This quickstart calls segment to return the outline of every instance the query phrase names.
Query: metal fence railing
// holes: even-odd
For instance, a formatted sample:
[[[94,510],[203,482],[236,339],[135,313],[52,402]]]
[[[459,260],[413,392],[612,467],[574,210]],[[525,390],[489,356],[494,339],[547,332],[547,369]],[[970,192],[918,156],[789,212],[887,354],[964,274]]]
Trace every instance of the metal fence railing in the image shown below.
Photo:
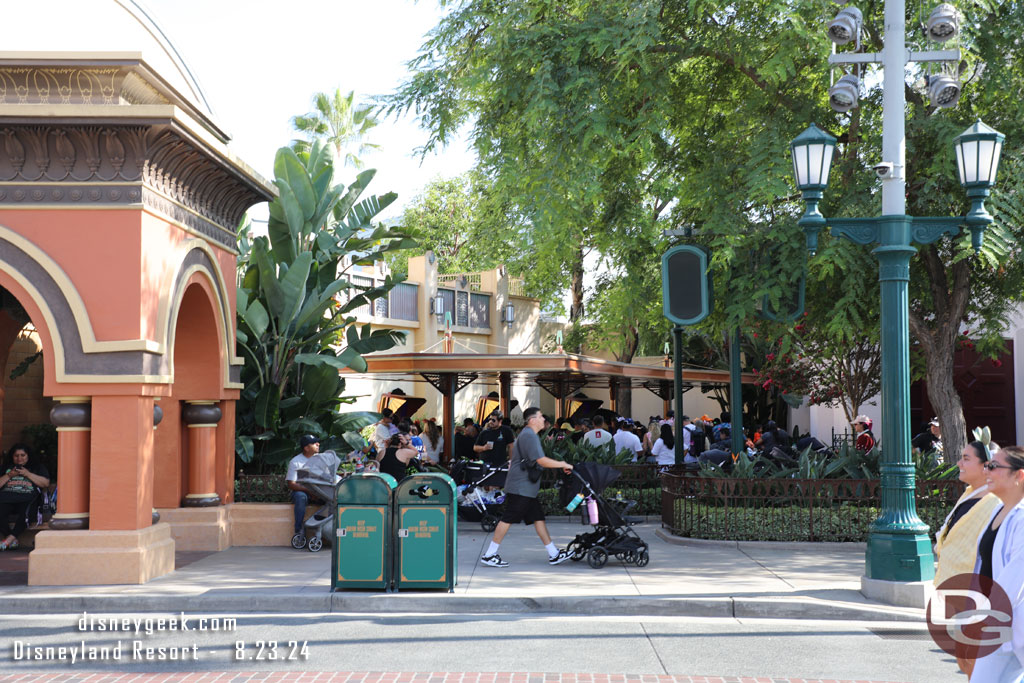
[[[879,480],[849,480],[745,479],[693,477],[665,474],[662,478],[662,524],[674,534],[686,537],[729,540],[823,541],[866,541],[869,525],[879,516],[881,487]],[[917,513],[934,533],[964,490],[964,485],[957,480],[917,481]]]

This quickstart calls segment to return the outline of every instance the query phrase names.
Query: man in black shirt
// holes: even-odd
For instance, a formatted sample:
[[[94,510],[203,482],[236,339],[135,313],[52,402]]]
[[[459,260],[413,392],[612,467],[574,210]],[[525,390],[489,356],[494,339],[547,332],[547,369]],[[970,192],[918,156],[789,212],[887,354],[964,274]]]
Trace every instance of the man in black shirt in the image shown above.
[[[500,466],[508,461],[515,436],[511,428],[502,424],[502,415],[499,411],[495,411],[485,420],[484,428],[476,439],[473,449],[477,457],[481,458],[493,466]]]

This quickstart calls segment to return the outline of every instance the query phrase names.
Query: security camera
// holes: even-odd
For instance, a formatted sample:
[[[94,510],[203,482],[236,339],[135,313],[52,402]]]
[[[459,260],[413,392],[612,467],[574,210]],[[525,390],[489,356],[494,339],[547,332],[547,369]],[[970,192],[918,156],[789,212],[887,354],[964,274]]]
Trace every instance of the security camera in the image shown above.
[[[890,162],[882,162],[875,165],[873,169],[876,174],[881,180],[889,177],[893,174],[894,164]]]

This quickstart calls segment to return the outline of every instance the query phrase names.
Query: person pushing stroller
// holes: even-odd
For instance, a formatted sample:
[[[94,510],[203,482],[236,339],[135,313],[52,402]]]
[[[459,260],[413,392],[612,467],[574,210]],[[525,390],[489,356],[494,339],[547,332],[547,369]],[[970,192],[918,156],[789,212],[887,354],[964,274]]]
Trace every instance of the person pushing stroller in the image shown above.
[[[556,565],[572,558],[565,549],[558,549],[552,541],[545,524],[543,511],[537,499],[540,487],[540,468],[562,469],[567,475],[574,468],[571,464],[545,457],[538,434],[545,427],[545,417],[537,406],[525,409],[523,415],[526,425],[514,443],[505,484],[505,509],[501,520],[498,524],[487,552],[480,558],[483,565],[495,567],[506,567],[510,564],[501,558],[498,552],[501,542],[512,524],[523,523],[535,526],[536,532],[548,552],[550,565]]]

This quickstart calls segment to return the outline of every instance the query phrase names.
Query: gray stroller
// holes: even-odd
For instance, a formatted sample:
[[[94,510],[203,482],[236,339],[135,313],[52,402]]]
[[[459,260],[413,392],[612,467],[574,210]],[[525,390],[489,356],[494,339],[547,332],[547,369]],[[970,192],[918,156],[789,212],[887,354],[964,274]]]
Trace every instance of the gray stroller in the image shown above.
[[[335,472],[326,469],[321,459],[318,458],[307,463],[310,467],[297,469],[297,482],[308,488],[323,504],[305,521],[303,529],[292,537],[291,542],[293,548],[299,550],[305,547],[311,552],[317,552],[322,549],[325,529],[329,538],[333,538],[335,523],[335,512],[337,493],[337,486],[341,479]],[[320,455],[332,454],[337,458],[333,451],[327,451]],[[312,536],[307,538],[308,532],[312,532]]]

